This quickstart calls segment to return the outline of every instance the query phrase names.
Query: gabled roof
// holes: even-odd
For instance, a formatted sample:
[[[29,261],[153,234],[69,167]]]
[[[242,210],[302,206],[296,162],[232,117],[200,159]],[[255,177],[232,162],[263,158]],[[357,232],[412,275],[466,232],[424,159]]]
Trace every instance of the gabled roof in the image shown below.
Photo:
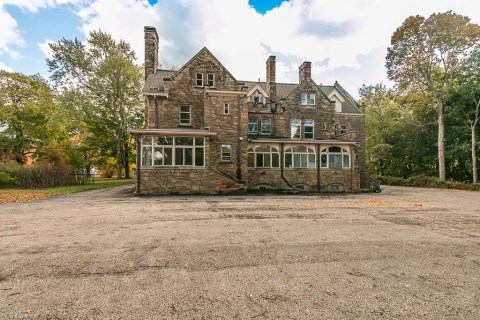
[[[227,68],[225,68],[221,62],[205,47],[204,47],[195,55],[184,65],[177,71],[171,77],[172,80],[186,68],[194,61],[203,53],[210,55],[213,59],[217,61],[218,63],[227,73],[235,82],[238,82],[234,76],[229,72]]]
[[[258,90],[261,94],[262,96],[266,97],[270,96],[269,95],[261,85],[257,82],[255,86],[253,86],[250,90],[250,87],[247,91],[247,96],[250,96],[254,92]]]
[[[361,113],[360,110],[360,106],[350,94],[337,82],[332,86],[328,86],[322,85],[319,87],[324,91],[327,96],[331,97],[332,93],[337,92],[343,97],[346,99],[342,103],[342,113]]]
[[[287,97],[298,85],[298,84],[276,83],[276,91],[277,99],[283,99]],[[239,81],[246,84],[244,85],[248,87],[247,92],[249,92],[257,85],[258,85],[264,90],[266,90],[266,82],[241,81]]]

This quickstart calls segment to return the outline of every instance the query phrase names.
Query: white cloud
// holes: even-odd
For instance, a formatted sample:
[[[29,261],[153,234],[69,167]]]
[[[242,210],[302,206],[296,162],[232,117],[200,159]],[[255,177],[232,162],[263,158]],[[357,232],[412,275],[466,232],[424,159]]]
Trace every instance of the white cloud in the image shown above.
[[[43,43],[39,43],[38,46],[42,52],[45,56],[47,58],[51,58],[53,53],[49,45],[49,44],[54,43],[56,42],[50,39],[46,39]]]
[[[0,70],[4,70],[9,72],[13,72],[13,69],[9,67],[2,62],[0,62]]]
[[[0,19],[1,23],[0,32],[0,55],[10,52],[10,45],[21,45],[25,42],[21,38],[19,33],[17,29],[17,23],[15,19],[7,12],[5,10],[1,5],[0,8]]]

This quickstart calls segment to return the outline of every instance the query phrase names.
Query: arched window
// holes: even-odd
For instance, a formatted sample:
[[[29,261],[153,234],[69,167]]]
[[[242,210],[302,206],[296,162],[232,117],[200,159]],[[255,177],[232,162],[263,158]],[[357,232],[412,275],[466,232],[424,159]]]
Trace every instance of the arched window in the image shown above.
[[[332,147],[321,149],[321,167],[324,168],[337,169],[346,168],[350,168],[350,154],[348,150],[341,148],[337,146],[332,146]]]
[[[303,146],[296,146],[285,149],[285,168],[316,168],[316,157],[314,149],[309,147]]]
[[[279,153],[278,148],[273,147],[266,145],[257,145],[259,146],[252,147],[248,149],[248,167],[253,168],[279,168]]]

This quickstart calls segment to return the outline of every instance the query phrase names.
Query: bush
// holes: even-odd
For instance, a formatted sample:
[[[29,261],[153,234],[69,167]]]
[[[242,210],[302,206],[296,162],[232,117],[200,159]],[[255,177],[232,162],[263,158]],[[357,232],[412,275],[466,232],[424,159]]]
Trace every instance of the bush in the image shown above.
[[[450,189],[454,189],[476,191],[480,191],[480,184],[471,184],[453,181],[445,181],[438,178],[424,175],[419,175],[407,179],[395,177],[387,176],[379,176],[375,177],[380,181],[381,184],[397,186],[423,187],[427,188]]]
[[[6,172],[0,171],[0,188],[8,188],[17,187],[19,184],[16,178],[11,176],[10,174]]]

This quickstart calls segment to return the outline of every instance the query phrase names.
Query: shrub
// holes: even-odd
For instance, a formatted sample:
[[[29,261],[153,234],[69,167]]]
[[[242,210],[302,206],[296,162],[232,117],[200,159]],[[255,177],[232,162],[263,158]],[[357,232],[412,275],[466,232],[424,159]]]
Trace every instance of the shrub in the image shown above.
[[[8,188],[17,187],[19,184],[16,178],[11,176],[10,174],[6,172],[0,171],[0,188]]]
[[[395,177],[387,176],[379,176],[375,177],[380,181],[381,184],[396,186],[424,187],[429,188],[450,189],[454,189],[476,191],[480,191],[480,184],[471,184],[453,181],[445,181],[438,178],[424,175],[419,175],[407,179]]]

